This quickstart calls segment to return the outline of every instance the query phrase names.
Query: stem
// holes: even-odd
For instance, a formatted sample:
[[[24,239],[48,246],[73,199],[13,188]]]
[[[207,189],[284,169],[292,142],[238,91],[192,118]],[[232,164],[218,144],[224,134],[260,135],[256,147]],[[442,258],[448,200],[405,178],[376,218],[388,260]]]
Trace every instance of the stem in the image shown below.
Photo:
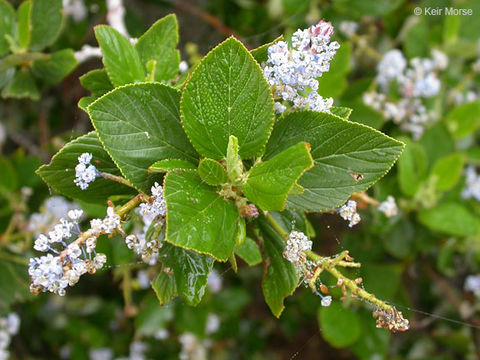
[[[379,206],[380,204],[381,203],[374,199],[369,196],[364,192],[355,192],[357,193],[353,193],[351,197],[354,199],[361,201],[374,206]]]
[[[133,188],[133,186],[129,181],[122,177],[118,176],[108,173],[103,172],[99,172],[100,176],[106,179],[108,179],[119,183]]]
[[[361,288],[352,280],[346,277],[336,269],[336,266],[356,267],[357,268],[361,266],[361,264],[343,260],[348,257],[348,250],[342,252],[333,258],[329,257],[324,257],[315,253],[312,251],[306,251],[307,258],[319,263],[321,263],[323,269],[327,271],[337,279],[341,279],[347,288],[349,288],[352,293],[381,308],[390,313],[393,313],[393,308],[385,302],[378,299],[372,294],[369,293]],[[265,216],[267,220],[270,224],[285,240],[288,239],[288,234],[274,218],[269,212]]]
[[[134,197],[117,210],[116,212],[121,218],[138,205],[143,199],[146,195],[140,193]],[[76,244],[80,246],[90,237],[96,236],[96,233],[91,229],[81,233],[79,237],[70,244]],[[67,249],[65,249],[59,255],[62,260],[67,254]]]

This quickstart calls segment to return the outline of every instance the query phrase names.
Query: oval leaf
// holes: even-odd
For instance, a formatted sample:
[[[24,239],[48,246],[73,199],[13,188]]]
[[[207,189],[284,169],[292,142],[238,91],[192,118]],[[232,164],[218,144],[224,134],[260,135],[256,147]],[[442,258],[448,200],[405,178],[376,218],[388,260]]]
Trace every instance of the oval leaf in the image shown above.
[[[145,81],[145,71],[139,55],[129,40],[114,29],[105,25],[100,25],[95,27],[95,35],[100,46],[103,56],[103,61],[105,68],[112,83],[116,87],[135,82]]]
[[[287,149],[265,162],[258,163],[250,169],[247,182],[243,187],[243,191],[245,195],[250,201],[259,206],[262,210],[269,211],[282,211],[285,207],[287,197],[291,190],[303,173],[313,166],[313,160],[310,154],[310,149],[307,143],[302,142]]]
[[[132,84],[118,88],[100,98],[88,107],[89,114],[103,144],[128,181],[142,191],[148,191],[149,185],[147,169],[156,161],[171,158],[175,158],[197,163],[196,154],[183,131],[180,123],[178,106],[180,95],[178,91],[168,86],[156,83],[144,83],[140,84]]]
[[[186,85],[182,98],[181,111],[184,128],[193,145],[201,155],[218,160],[226,156],[228,140],[231,134],[238,138],[241,158],[248,158],[262,154],[273,125],[274,106],[270,88],[264,77],[260,67],[251,55],[239,41],[233,38],[229,38],[210,52],[198,66]]]
[[[225,170],[222,165],[218,162],[214,160],[206,158],[201,160],[198,168],[198,172],[203,181],[210,185],[219,185],[225,183],[227,179],[227,174]]]
[[[214,191],[215,189],[202,182],[195,170],[176,170],[167,174],[164,185],[165,198],[167,207],[167,221],[166,240],[175,245],[201,253],[208,254],[220,261],[226,261],[232,253],[235,244],[236,226],[236,221],[238,217],[238,212],[233,202],[226,200]]]
[[[286,115],[277,122],[267,147],[265,158],[269,159],[291,146],[301,141],[307,141],[311,146],[311,152],[315,165],[300,178],[298,184],[305,188],[304,194],[288,196],[286,208],[311,211],[324,211],[336,208],[348,199],[353,192],[364,191],[381,178],[390,169],[404,148],[402,143],[364,125],[350,122],[331,114],[312,111],[301,111]]]

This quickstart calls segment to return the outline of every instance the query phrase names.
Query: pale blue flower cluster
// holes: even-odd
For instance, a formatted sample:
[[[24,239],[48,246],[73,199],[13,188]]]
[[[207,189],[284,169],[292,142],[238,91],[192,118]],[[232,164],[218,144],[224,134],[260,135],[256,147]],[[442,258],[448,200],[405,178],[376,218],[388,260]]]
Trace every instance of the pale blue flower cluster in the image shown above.
[[[107,214],[104,219],[94,219],[90,221],[91,228],[87,231],[82,233],[78,223],[83,214],[83,210],[68,210],[68,220],[61,217],[60,221],[48,235],[40,234],[34,244],[34,249],[41,252],[48,252],[46,255],[30,259],[28,272],[31,278],[30,291],[35,294],[48,291],[63,296],[67,286],[71,286],[78,282],[81,275],[87,273],[94,273],[106,263],[106,255],[94,252],[98,237],[102,234],[110,234],[120,226],[120,216],[114,211],[113,207],[108,207]],[[88,235],[79,241],[68,241],[73,237],[77,237],[81,235]]]
[[[401,51],[396,48],[385,53],[377,68],[376,82],[379,86],[380,92],[373,91],[363,94],[364,103],[383,113],[386,118],[400,125],[401,129],[411,133],[416,140],[421,137],[429,120],[435,119],[436,115],[433,111],[428,111],[423,102],[424,99],[433,97],[439,93],[441,85],[438,75],[439,71],[445,69],[448,64],[448,59],[446,55],[438,50],[433,50],[430,58],[413,58],[408,62]],[[388,96],[392,82],[397,84],[400,101],[390,101]]]
[[[99,175],[99,173],[95,166],[90,163],[92,159],[92,154],[88,153],[82,153],[78,158],[78,163],[75,168],[75,174],[76,178],[74,179],[74,183],[83,190],[87,189],[90,183],[94,181]]]
[[[330,63],[340,45],[336,42],[330,42],[334,29],[330,23],[322,20],[317,24],[303,30],[297,30],[292,37],[292,49],[289,48],[286,42],[282,41],[277,42],[268,48],[268,59],[263,67],[263,73],[272,88],[276,97],[292,103],[294,108],[314,110],[324,112],[328,112],[333,103],[333,98],[324,98],[318,94],[318,79],[324,73],[329,71]],[[286,107],[277,101],[275,108],[278,113],[285,111]]]

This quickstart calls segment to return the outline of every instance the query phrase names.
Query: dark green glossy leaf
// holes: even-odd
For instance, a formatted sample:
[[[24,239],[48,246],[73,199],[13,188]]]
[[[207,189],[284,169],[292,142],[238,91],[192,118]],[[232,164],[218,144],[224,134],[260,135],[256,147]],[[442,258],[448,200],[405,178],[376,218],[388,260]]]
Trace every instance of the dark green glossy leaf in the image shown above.
[[[146,76],[144,68],[139,55],[130,41],[114,29],[105,25],[95,26],[95,35],[100,46],[103,56],[103,61],[105,68],[112,83],[116,87],[131,83],[144,81]]]
[[[290,191],[302,174],[313,166],[312,156],[310,154],[310,146],[306,143],[302,142],[288,148],[267,161],[256,164],[250,169],[247,182],[243,187],[243,191],[246,197],[253,203],[259,206],[262,210],[269,211],[282,211],[285,207],[288,195]]]
[[[63,21],[62,0],[32,0],[32,5],[30,17],[30,43],[29,48],[34,51],[39,51],[53,44],[59,36]]]
[[[284,298],[293,294],[299,282],[299,278],[296,270],[293,264],[286,260],[282,255],[285,247],[285,240],[267,223],[265,219],[260,219],[259,223],[263,239],[264,239],[263,246],[264,253],[266,260],[265,264],[267,268],[262,279],[262,289],[265,300],[273,314],[279,318],[284,308]]]
[[[198,168],[198,172],[201,178],[205,182],[210,185],[219,185],[225,183],[227,179],[227,175],[226,171],[222,165],[215,160],[206,158],[200,161]]]
[[[214,188],[205,184],[194,170],[175,170],[167,174],[164,183],[164,189],[167,208],[167,220],[166,241],[178,246],[201,253],[208,254],[221,261],[226,261],[232,253],[235,244],[236,224],[238,213],[233,201],[225,200],[216,192]]]
[[[151,173],[165,173],[172,170],[179,169],[196,169],[197,167],[191,163],[187,161],[178,159],[164,159],[166,160],[161,160],[156,162],[148,168],[148,172]]]
[[[48,59],[43,59],[34,61],[31,68],[33,74],[44,81],[49,84],[54,84],[59,82],[77,67],[77,61],[72,50],[70,49],[65,49],[52,53]]]
[[[141,84],[132,84],[115,89],[97,100],[88,107],[88,111],[93,124],[97,130],[100,139],[108,152],[126,178],[136,187],[143,191],[148,191],[150,185],[147,170],[154,162],[164,159],[175,158],[189,161],[193,163],[197,162],[197,156],[181,127],[178,108],[180,97],[179,91],[168,86],[157,83],[143,83]]]
[[[186,133],[194,146],[201,155],[217,160],[225,158],[230,135],[236,136],[239,144],[239,153],[242,158],[249,158],[262,154],[273,125],[274,105],[270,88],[263,75],[261,68],[241,43],[233,38],[229,38],[210,52],[197,67],[185,87],[181,104],[182,122]]]
[[[159,82],[172,80],[179,71],[180,53],[176,48],[179,39],[178,34],[178,26],[176,16],[172,14],[159,20],[150,27],[139,39],[135,47],[138,52],[143,63],[146,64],[151,60],[155,60],[154,80]]]
[[[289,114],[281,118],[277,122],[267,147],[265,158],[269,159],[289,147],[301,141],[307,141],[311,146],[311,154],[315,163],[314,167],[303,175],[297,183],[305,188],[304,195],[290,195],[287,200],[287,208],[296,210],[323,211],[329,210],[337,207],[347,200],[353,192],[366,190],[388,172],[402,151],[403,144],[373,129],[360,124],[350,122],[331,114],[312,111],[301,111]]]

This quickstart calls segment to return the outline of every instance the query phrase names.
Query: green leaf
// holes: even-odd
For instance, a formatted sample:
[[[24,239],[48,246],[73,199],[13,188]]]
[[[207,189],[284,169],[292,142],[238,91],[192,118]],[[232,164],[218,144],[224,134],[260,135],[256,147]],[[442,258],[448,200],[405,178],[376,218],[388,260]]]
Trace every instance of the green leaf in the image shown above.
[[[170,14],[154,23],[139,39],[135,47],[138,52],[143,63],[146,64],[153,59],[156,63],[154,73],[154,80],[159,82],[172,80],[179,71],[180,53],[176,48],[179,39],[178,34],[178,26],[175,14]]]
[[[287,200],[287,208],[292,209],[312,211],[324,211],[336,208],[348,199],[353,192],[364,191],[381,178],[392,166],[404,148],[402,143],[366,126],[348,121],[331,114],[312,111],[301,111],[289,114],[280,118],[277,122],[270,138],[265,155],[265,159],[269,159],[289,147],[301,141],[307,141],[311,146],[311,154],[315,163],[314,167],[303,175],[297,183],[305,188],[304,195],[290,195]],[[358,180],[357,175],[363,175],[362,179]]]
[[[297,181],[302,175],[306,171],[313,167],[313,160],[310,154],[310,149],[307,143],[302,142],[288,148],[267,161],[256,164],[250,169],[247,182],[243,187],[243,191],[246,197],[253,203],[259,206],[262,210],[269,211],[282,211],[285,207],[287,196]]]
[[[353,345],[349,347],[359,358],[361,360],[371,360],[377,357],[380,359],[386,359],[390,344],[391,332],[381,329],[377,329],[376,326],[375,321],[372,321],[372,316],[371,312],[367,310],[363,310],[358,312],[359,319],[362,327],[362,334]],[[349,311],[348,309],[343,311]]]
[[[143,83],[139,84],[132,84],[118,88],[100,98],[88,107],[88,112],[92,121],[105,148],[129,182],[142,191],[147,191],[150,185],[147,170],[155,161],[172,158],[187,160],[195,164],[197,163],[197,155],[182,129],[179,117],[179,105],[180,95],[179,91],[165,85],[157,83]]]
[[[39,100],[40,96],[39,90],[31,73],[28,69],[19,69],[15,74],[13,78],[8,82],[2,91],[2,98],[14,98],[18,99],[23,98],[29,98],[33,100]]]
[[[29,48],[33,51],[39,51],[54,43],[59,36],[63,21],[62,0],[32,0],[32,6],[30,16],[30,24],[31,28],[30,33],[30,43]]]
[[[2,172],[2,176],[0,178],[0,187],[10,192],[17,190],[18,186],[18,177],[16,172],[10,160],[6,157],[0,157],[0,168]]]
[[[260,219],[259,223],[263,239],[263,247],[265,258],[266,270],[262,279],[262,290],[266,302],[273,314],[278,318],[283,311],[284,307],[283,301],[288,296],[292,295],[297,287],[299,280],[297,272],[293,264],[286,260],[282,255],[285,247],[285,240],[267,223],[265,219]]]
[[[17,41],[22,49],[27,49],[30,42],[30,18],[32,2],[33,1],[29,0],[21,3],[17,11],[18,15],[17,36]]]
[[[421,57],[425,57],[429,56],[429,27],[425,21],[423,21],[422,17],[415,17],[415,24],[412,20],[412,26],[408,26],[404,31],[403,40],[403,44],[406,54],[408,58]]]
[[[93,97],[99,97],[114,89],[114,88],[110,80],[106,71],[102,69],[95,69],[81,76],[79,79],[82,86],[92,92]]]
[[[78,64],[72,49],[64,49],[59,51],[58,51],[51,54],[50,58],[34,61],[31,68],[33,74],[44,81],[49,84],[54,84],[59,82],[75,69]]]
[[[116,175],[120,175],[119,171],[111,159],[102,146],[95,132],[91,132],[70,142],[61,149],[52,159],[50,164],[41,166],[36,173],[46,182],[49,187],[62,194],[69,197],[93,203],[105,203],[108,198],[113,195],[132,194],[136,192],[131,188],[113,181],[102,178],[98,178],[93,182],[89,186],[86,190],[82,190],[74,184],[75,174],[75,167],[78,163],[78,156],[86,152],[93,154],[92,164],[100,171]]]
[[[219,185],[225,183],[227,179],[227,175],[226,171],[222,165],[218,161],[211,159],[205,158],[200,161],[198,168],[198,172],[200,176],[203,181],[210,185]]]
[[[94,96],[91,96],[87,97],[82,97],[79,101],[77,105],[79,108],[88,113],[87,110],[88,106],[94,102],[97,98],[94,97]]]
[[[159,306],[155,296],[149,295],[144,298],[139,308],[139,312],[135,318],[135,331],[138,336],[154,336],[159,330],[166,329],[174,317],[174,307],[169,306],[165,307]],[[156,290],[154,286],[161,274],[160,274],[152,284],[154,291]]]
[[[253,266],[258,264],[262,261],[262,257],[258,246],[255,241],[248,237],[246,237],[245,240],[241,246],[235,248],[235,253],[250,266]]]
[[[15,11],[11,4],[6,0],[0,0],[0,56],[2,56],[9,52],[10,48],[9,44],[5,36],[6,35],[14,36],[15,21],[16,17]]]
[[[473,236],[478,234],[479,227],[478,218],[470,211],[462,205],[457,203],[441,203],[434,208],[422,210],[418,213],[418,218],[421,223],[432,230],[455,236]]]
[[[281,35],[280,36],[271,42],[270,42],[250,51],[251,54],[259,64],[261,64],[266,61],[268,60],[268,48],[276,43],[280,41],[284,41],[284,37],[285,36]]]
[[[439,122],[432,127],[426,130],[419,141],[423,148],[428,159],[430,169],[433,166],[437,160],[453,152],[454,152],[455,146],[453,138],[451,134],[447,129],[443,122]],[[442,146],[438,146],[438,144],[442,144]]]
[[[214,261],[211,257],[165,243],[164,243],[160,251],[160,257],[163,261],[164,266],[169,267],[173,270],[173,276],[177,293],[191,305],[197,305],[203,297],[207,283],[207,277],[213,267]]]
[[[348,120],[352,112],[352,109],[347,107],[332,107],[331,109],[330,107],[330,112],[335,115],[340,117],[346,120]]]
[[[167,220],[166,241],[178,246],[201,253],[208,254],[220,261],[226,261],[232,253],[235,244],[236,224],[238,213],[234,203],[228,200],[224,200],[222,196],[216,193],[215,189],[202,182],[195,170],[175,170],[167,174],[164,183],[165,200],[167,207]]]
[[[245,218],[241,216],[237,218],[237,226],[235,240],[235,244],[236,248],[241,247],[245,241],[246,237],[246,225]]]
[[[162,306],[170,302],[175,295],[177,295],[176,283],[173,274],[168,274],[164,271],[161,271],[154,281],[151,284],[154,291],[161,306]]]
[[[263,75],[261,68],[241,43],[233,38],[229,38],[214,49],[201,61],[187,83],[183,93],[181,106],[182,120],[185,131],[196,149],[202,156],[220,160],[226,156],[228,140],[230,135],[236,136],[239,143],[240,155],[243,159],[261,155],[270,134],[273,123],[274,109],[273,98],[268,84]]]
[[[480,101],[473,102],[460,105],[452,109],[447,115],[445,120],[447,127],[453,135],[457,138],[463,137],[471,134],[478,128],[480,119]]]
[[[7,56],[0,60],[0,71],[4,71],[17,66],[21,65],[25,63],[30,63],[36,60],[44,59],[48,59],[50,55],[36,52],[32,52],[30,53],[17,53],[11,54]]]
[[[453,153],[438,160],[435,164],[432,170],[431,176],[436,177],[435,185],[436,189],[442,191],[446,191],[452,189],[458,182],[461,176],[465,160],[465,155],[458,153]]]
[[[334,301],[329,307],[320,307],[318,313],[318,320],[322,336],[332,347],[341,348],[351,345],[360,338],[362,331],[362,326],[358,315],[351,310],[345,308],[340,302]]]
[[[399,160],[397,177],[400,189],[406,195],[411,197],[415,195],[421,184],[426,179],[428,165],[426,155],[421,145],[406,138],[403,138],[406,145],[404,152]]]
[[[5,313],[11,310],[11,305],[16,302],[22,302],[32,297],[29,291],[29,279],[25,267],[2,260],[0,263],[0,283],[2,287],[2,291],[0,291],[0,312]]]
[[[166,160],[161,160],[154,163],[153,165],[148,168],[148,172],[151,173],[165,173],[172,170],[179,169],[196,169],[197,167],[191,163],[187,161],[178,159],[164,159]]]
[[[131,83],[144,81],[146,76],[144,68],[139,55],[130,41],[113,28],[105,25],[100,25],[95,27],[95,34],[103,55],[103,63],[110,79],[112,84],[116,87]]]
[[[239,151],[238,140],[235,136],[231,135],[227,146],[227,152],[226,161],[227,175],[231,183],[235,185],[241,185],[243,180],[242,175],[244,171],[244,166],[242,161],[239,155]]]

